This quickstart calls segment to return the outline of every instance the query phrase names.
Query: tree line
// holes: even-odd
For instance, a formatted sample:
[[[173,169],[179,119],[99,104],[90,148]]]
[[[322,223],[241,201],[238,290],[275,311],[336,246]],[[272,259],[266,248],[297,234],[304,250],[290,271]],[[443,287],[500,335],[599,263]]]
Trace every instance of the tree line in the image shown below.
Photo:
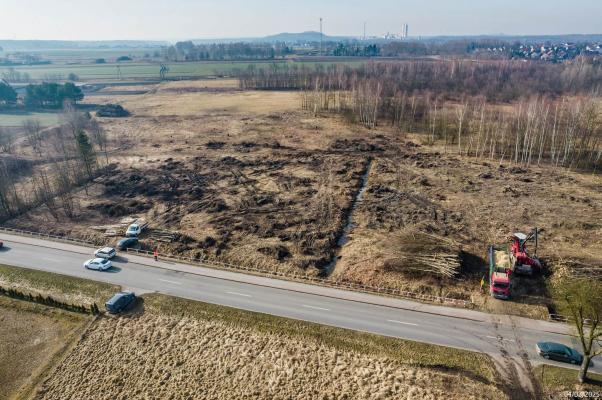
[[[254,66],[236,72],[242,89],[313,89],[317,86],[329,90],[351,90],[365,82],[379,82],[384,89],[383,96],[392,97],[397,92],[420,92],[431,91],[447,98],[459,98],[463,96],[483,96],[489,101],[512,101],[522,97],[534,95],[552,95],[597,93],[601,89],[602,79],[602,63],[589,60],[562,64],[548,64],[507,60],[503,61],[490,61],[451,60],[439,61],[367,62],[358,67],[333,64],[329,66],[317,65],[313,67],[279,64],[275,64],[262,68]]]
[[[62,107],[64,103],[75,103],[82,100],[84,97],[82,90],[74,84],[70,82],[63,84],[45,82],[41,84],[35,85],[31,84],[27,86],[23,101],[23,105],[27,108],[58,108]],[[0,81],[0,106],[13,106],[17,103],[18,97],[17,93],[7,81]]]
[[[189,40],[184,42],[179,42],[174,45],[167,48],[164,55],[165,59],[169,61],[192,61],[215,60],[268,60],[292,54],[292,49],[283,44],[255,43],[241,42],[233,43],[195,44]]]
[[[17,93],[7,82],[0,80],[0,105],[5,106],[12,105],[17,102]]]
[[[50,296],[45,297],[39,294],[35,295],[35,296],[30,293],[25,293],[15,289],[10,288],[6,289],[0,285],[0,295],[16,299],[27,301],[58,308],[64,309],[69,311],[95,315],[100,314],[100,309],[94,302],[91,306],[72,304],[57,300]]]
[[[427,134],[430,142],[443,142],[446,147],[468,156],[483,157],[527,165],[545,163],[572,168],[584,168],[596,170],[602,167],[602,121],[595,89],[602,81],[602,72],[599,67],[586,64],[560,65],[531,64],[508,62],[476,64],[459,61],[453,62],[412,62],[398,63],[371,63],[356,69],[338,66],[294,69],[283,66],[261,69],[248,69],[239,73],[240,87],[247,89],[301,89],[301,107],[316,114],[323,112],[340,113],[370,128],[389,123],[400,130]],[[501,108],[498,101],[512,101]]]
[[[68,82],[63,84],[53,83],[44,83],[36,85],[31,84],[26,87],[26,93],[24,99],[24,106],[32,108],[39,108],[48,107],[57,108],[62,106],[66,102],[75,103],[82,100],[84,96],[81,89],[71,82]]]
[[[23,125],[25,136],[25,144],[31,151],[35,158],[47,162],[43,167],[31,168],[31,175],[23,179],[23,168],[11,168],[12,160],[20,158],[11,154],[13,147],[11,143],[13,136],[8,132],[0,131],[0,148],[6,153],[0,159],[0,221],[7,220],[42,205],[57,220],[64,218],[75,218],[79,211],[79,203],[73,192],[74,188],[83,186],[87,191],[87,185],[108,165],[107,138],[106,133],[100,124],[87,113],[81,113],[68,104],[61,115],[62,127],[43,131],[36,120],[28,120]]]

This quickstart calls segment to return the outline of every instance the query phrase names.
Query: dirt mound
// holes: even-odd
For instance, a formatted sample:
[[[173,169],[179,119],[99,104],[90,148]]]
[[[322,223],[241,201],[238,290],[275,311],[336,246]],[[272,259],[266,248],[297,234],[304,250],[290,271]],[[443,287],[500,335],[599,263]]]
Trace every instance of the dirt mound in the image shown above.
[[[152,208],[151,204],[138,201],[139,200],[124,200],[121,204],[117,203],[105,202],[95,203],[88,205],[88,209],[95,210],[100,212],[104,215],[111,217],[120,217],[138,213],[146,211]]]
[[[329,147],[331,150],[344,151],[376,152],[382,152],[383,148],[377,144],[363,139],[336,139],[331,143]]]
[[[107,104],[99,107],[99,108],[95,114],[99,117],[118,118],[127,117],[131,114],[120,105],[116,104]]]

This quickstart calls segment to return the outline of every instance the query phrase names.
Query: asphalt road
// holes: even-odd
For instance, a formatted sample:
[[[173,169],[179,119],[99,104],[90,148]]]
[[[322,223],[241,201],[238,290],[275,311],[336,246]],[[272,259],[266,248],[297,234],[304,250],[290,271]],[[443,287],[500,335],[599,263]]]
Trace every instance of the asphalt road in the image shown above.
[[[120,285],[138,292],[154,292],[247,310],[366,332],[487,353],[503,364],[510,358],[517,361],[524,353],[533,364],[543,362],[565,366],[566,364],[544,361],[534,350],[537,341],[556,341],[579,349],[576,341],[568,335],[568,327],[562,324],[514,317],[490,315],[476,311],[426,305],[414,302],[303,284],[169,262],[156,262],[151,259],[128,254],[120,255],[113,260],[114,268],[106,272],[90,271],[83,268],[83,261],[94,257],[90,248],[24,237],[3,234],[4,248],[0,253],[0,263],[57,273]],[[602,372],[601,361],[597,360],[591,371]]]

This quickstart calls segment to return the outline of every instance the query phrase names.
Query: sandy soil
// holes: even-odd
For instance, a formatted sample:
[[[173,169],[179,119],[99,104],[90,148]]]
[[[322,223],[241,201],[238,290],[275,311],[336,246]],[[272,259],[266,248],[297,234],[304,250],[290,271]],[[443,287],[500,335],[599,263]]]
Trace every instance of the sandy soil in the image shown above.
[[[37,399],[85,398],[92,399],[303,399],[317,398],[324,399],[464,399],[505,398],[496,389],[491,390],[484,384],[457,375],[415,367],[403,366],[385,358],[372,357],[352,352],[339,351],[309,340],[301,342],[280,335],[250,331],[218,321],[201,321],[184,317],[173,317],[147,313],[141,316],[126,318],[101,318],[54,374],[46,382]]]

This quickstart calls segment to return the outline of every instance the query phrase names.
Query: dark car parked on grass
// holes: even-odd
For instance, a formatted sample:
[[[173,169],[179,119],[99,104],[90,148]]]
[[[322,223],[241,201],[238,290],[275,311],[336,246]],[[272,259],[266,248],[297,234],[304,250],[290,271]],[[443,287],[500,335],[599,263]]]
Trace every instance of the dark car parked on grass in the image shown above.
[[[136,297],[133,292],[125,291],[126,292],[121,292],[114,295],[111,299],[106,302],[105,306],[108,312],[112,314],[116,314],[123,311],[130,305],[135,301]]]
[[[540,342],[536,344],[536,349],[539,355],[547,359],[558,361],[565,362],[577,365],[581,364],[583,360],[583,356],[576,350],[564,345],[558,343],[550,342]]]
[[[138,243],[138,238],[132,237],[128,238],[125,238],[121,240],[117,243],[117,248],[120,250],[126,250],[129,248],[136,246]]]

